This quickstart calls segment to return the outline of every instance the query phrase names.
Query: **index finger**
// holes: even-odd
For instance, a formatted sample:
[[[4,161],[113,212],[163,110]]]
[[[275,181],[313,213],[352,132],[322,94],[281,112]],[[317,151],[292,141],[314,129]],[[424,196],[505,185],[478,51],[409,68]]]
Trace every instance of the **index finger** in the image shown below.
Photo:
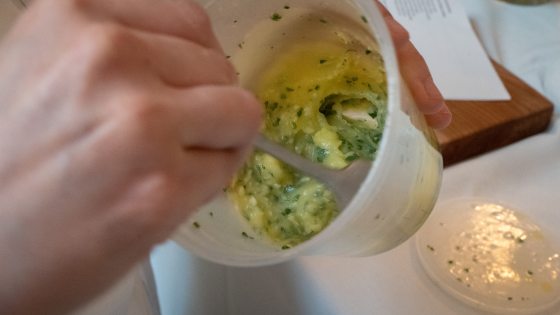
[[[179,37],[196,43],[208,48],[223,52],[219,43],[212,30],[210,20],[204,9],[194,1],[190,0],[177,1],[167,0],[160,0],[156,1],[150,0],[72,0],[68,3],[73,3],[75,7],[81,9],[94,18],[100,21],[110,20],[115,21],[129,27],[144,31]]]

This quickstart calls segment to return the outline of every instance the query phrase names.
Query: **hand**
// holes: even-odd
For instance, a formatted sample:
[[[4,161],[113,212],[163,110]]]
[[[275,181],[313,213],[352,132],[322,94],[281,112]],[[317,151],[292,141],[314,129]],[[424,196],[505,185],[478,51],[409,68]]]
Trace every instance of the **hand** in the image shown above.
[[[409,87],[420,111],[425,114],[426,119],[429,125],[436,129],[442,129],[446,127],[451,123],[452,115],[444,101],[440,92],[434,83],[424,59],[410,41],[408,32],[396,21],[385,7],[381,3],[375,0],[383,16],[391,34],[395,47],[400,66],[401,74]]]
[[[241,164],[260,123],[261,107],[251,94],[235,86],[236,76],[214,37],[206,14],[192,1],[110,0],[42,0],[34,3],[13,28],[0,47],[0,311],[4,314],[57,314],[67,311],[97,294],[121,276],[136,262],[148,254],[151,247],[166,238],[192,212],[228,183],[232,174]]]

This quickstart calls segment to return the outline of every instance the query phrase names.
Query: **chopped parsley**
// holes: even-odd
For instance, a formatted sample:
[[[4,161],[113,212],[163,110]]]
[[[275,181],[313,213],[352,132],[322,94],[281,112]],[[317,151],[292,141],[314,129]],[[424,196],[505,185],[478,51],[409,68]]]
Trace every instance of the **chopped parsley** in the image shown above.
[[[245,232],[244,231],[240,234],[245,238],[251,239],[255,239],[254,238],[250,236]]]
[[[192,224],[195,228],[199,229],[200,228],[200,224],[196,221],[195,220]]]
[[[275,13],[272,14],[271,19],[274,21],[278,21],[282,19],[282,16],[279,14],[275,12]]]
[[[366,17],[362,15],[361,18],[361,19],[364,23],[368,23],[368,21]]]

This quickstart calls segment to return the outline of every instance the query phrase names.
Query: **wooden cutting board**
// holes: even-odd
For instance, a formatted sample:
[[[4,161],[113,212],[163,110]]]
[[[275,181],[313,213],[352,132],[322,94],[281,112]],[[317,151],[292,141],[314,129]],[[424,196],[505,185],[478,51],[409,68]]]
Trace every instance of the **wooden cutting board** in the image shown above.
[[[493,63],[512,98],[508,101],[448,101],[447,103],[453,115],[453,123],[444,130],[435,132],[440,143],[445,166],[450,165],[489,151],[502,147],[522,139],[546,130],[550,123],[553,112],[553,104],[539,93],[499,64]]]

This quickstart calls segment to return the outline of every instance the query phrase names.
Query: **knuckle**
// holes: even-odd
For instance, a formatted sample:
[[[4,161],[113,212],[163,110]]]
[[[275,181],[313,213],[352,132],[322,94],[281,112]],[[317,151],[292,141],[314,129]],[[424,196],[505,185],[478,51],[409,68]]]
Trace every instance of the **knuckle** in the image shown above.
[[[73,9],[77,11],[85,11],[89,10],[92,4],[92,0],[69,0],[65,3]]]
[[[130,97],[121,104],[117,104],[120,114],[129,126],[134,127],[140,131],[146,128],[153,127],[153,122],[160,119],[164,111],[163,106],[151,97],[142,94]]]
[[[225,58],[223,54],[211,49],[204,49],[205,58],[210,63],[212,63],[208,65],[215,68],[214,75],[217,81],[216,83],[229,84],[237,82],[237,76],[236,71],[233,65]]]
[[[192,2],[189,8],[189,18],[192,24],[197,27],[199,31],[207,32],[211,32],[211,20],[205,9],[198,3]]]
[[[392,18],[388,18],[387,23],[392,36],[394,41],[397,46],[401,46],[410,41],[410,37],[409,33],[402,25]]]
[[[122,51],[123,46],[131,43],[132,39],[132,35],[119,25],[110,23],[103,23],[94,25],[86,29],[83,39],[87,46],[92,58],[106,60],[114,60]]]

